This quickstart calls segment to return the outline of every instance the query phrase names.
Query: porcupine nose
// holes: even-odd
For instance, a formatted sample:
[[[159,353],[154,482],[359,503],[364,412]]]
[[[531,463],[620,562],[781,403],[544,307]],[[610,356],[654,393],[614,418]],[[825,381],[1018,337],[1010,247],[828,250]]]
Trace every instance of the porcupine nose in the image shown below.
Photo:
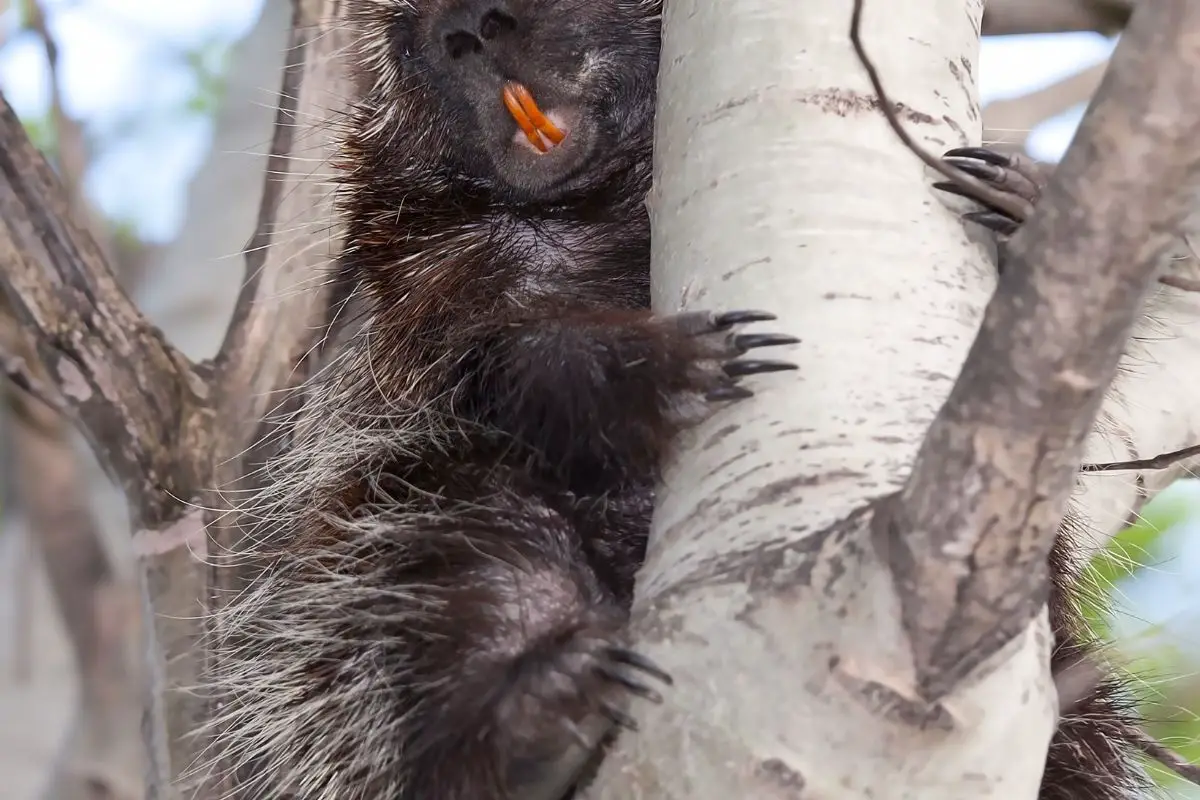
[[[519,22],[502,0],[468,0],[458,4],[444,16],[437,27],[441,43],[449,58],[456,61],[480,56],[490,52],[494,56],[513,44],[513,35]]]

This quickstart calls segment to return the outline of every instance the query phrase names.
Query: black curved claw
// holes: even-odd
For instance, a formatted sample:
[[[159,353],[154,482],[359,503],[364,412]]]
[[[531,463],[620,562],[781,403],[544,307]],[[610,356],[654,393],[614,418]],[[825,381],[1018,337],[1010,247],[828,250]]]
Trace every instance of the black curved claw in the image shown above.
[[[738,377],[755,374],[799,369],[797,365],[790,362],[767,360],[760,360],[740,359],[727,362],[722,365],[722,370],[730,377]]]
[[[991,211],[966,212],[962,215],[963,219],[969,220],[1004,235],[1012,235],[1019,229],[1020,225],[1007,215],[999,212]]]
[[[663,696],[657,691],[643,683],[633,679],[618,671],[601,666],[596,668],[596,672],[604,678],[625,688],[631,693],[656,704],[662,704]]]
[[[948,193],[960,196],[978,202],[978,199],[973,191],[956,183],[946,181],[932,183],[932,187]]]
[[[673,685],[673,677],[648,658],[635,651],[625,648],[613,647],[608,649],[606,655],[610,660],[636,668],[658,679],[668,685]]]
[[[936,189],[972,200],[992,210],[987,211],[967,212],[962,215],[963,219],[972,220],[1001,234],[1011,235],[1018,229],[1019,223],[1013,220],[1007,213],[997,210],[989,203],[976,197],[971,190],[949,182],[935,182],[932,186]]]
[[[760,333],[762,334],[738,334],[733,339],[733,344],[735,348],[742,352],[758,347],[798,344],[800,340],[794,337],[784,334]]]
[[[960,186],[949,181],[937,181],[933,187],[949,194],[958,194],[959,197],[964,197],[969,200],[977,200],[973,192],[964,186]]]
[[[635,720],[626,713],[608,703],[601,704],[601,712],[610,719],[615,724],[634,732],[638,731],[638,726]]]
[[[1000,168],[989,163],[982,163],[972,160],[961,159],[953,157],[944,157],[943,161],[966,173],[985,181],[995,182],[1003,173]]]
[[[716,316],[713,321],[716,330],[720,330],[744,323],[775,320],[776,316],[767,312],[750,310],[724,312]]]
[[[979,160],[1002,167],[1011,167],[1011,159],[1006,155],[983,147],[963,147],[949,150],[944,153],[942,157],[958,157]]]
[[[705,393],[705,399],[711,402],[720,402],[742,400],[753,396],[754,393],[750,390],[740,386],[734,385],[723,385],[712,389]]]

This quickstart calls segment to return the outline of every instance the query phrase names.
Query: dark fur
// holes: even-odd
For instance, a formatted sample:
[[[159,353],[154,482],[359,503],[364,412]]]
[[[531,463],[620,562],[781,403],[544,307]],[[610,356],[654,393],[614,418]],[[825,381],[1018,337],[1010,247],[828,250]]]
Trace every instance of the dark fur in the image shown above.
[[[736,326],[755,317],[696,314],[656,319],[649,312],[649,224],[643,202],[649,188],[660,4],[617,0],[417,0],[351,0],[362,43],[361,102],[348,122],[342,211],[347,227],[343,272],[369,310],[364,326],[332,366],[263,507],[262,551],[270,554],[269,575],[225,611],[222,673],[236,697],[221,720],[232,749],[250,768],[253,796],[379,800],[496,800],[558,797],[631,695],[653,696],[657,670],[624,647],[623,630],[636,571],[643,556],[658,466],[666,447],[703,398],[734,399],[736,376],[782,366],[738,357],[752,348],[786,340],[738,336]],[[1113,772],[1122,759],[1097,743],[1106,725],[1086,715],[1062,727],[1049,766],[1043,800],[1109,800],[1130,780]],[[565,144],[545,157],[510,144],[517,127],[499,103],[502,78],[522,80],[544,108],[577,112]],[[1059,585],[1053,611],[1065,654],[1073,617]],[[478,19],[492,9],[507,17],[494,38],[472,40]],[[1099,693],[1083,707],[1108,712]]]

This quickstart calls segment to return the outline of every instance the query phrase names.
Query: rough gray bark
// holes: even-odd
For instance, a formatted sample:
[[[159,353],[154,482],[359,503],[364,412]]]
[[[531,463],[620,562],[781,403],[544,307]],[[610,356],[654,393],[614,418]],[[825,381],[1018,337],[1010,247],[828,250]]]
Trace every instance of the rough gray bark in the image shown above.
[[[345,43],[336,0],[296,2],[290,64],[282,89],[280,117],[260,232],[247,263],[247,282],[221,351],[214,363],[191,363],[145,320],[119,286],[97,245],[73,216],[57,178],[29,142],[7,103],[0,103],[0,263],[5,263],[2,284],[20,320],[37,342],[39,355],[71,414],[128,500],[135,531],[133,542],[140,580],[153,612],[151,673],[161,676],[163,691],[154,693],[147,721],[151,753],[149,796],[172,796],[208,742],[195,734],[206,717],[206,699],[194,691],[203,677],[204,614],[213,585],[206,553],[217,552],[234,536],[222,493],[249,468],[245,445],[259,435],[258,423],[279,399],[278,393],[304,377],[295,367],[319,336],[327,314],[326,293],[315,273],[333,250],[320,245],[328,230],[328,193],[286,155],[302,151],[291,133],[298,121],[311,124],[348,100],[334,55]],[[316,221],[311,236],[297,236],[295,225],[301,217]],[[279,215],[288,237],[271,237],[274,215]],[[324,148],[328,137],[303,140]],[[204,525],[221,520],[210,535]]]
[[[905,625],[912,639],[919,692],[930,700],[940,698],[1020,631],[1045,602],[1048,583],[1045,565],[1092,428],[1165,253],[1181,234],[1181,225],[1200,185],[1200,109],[1178,101],[1200,90],[1200,5],[1183,1],[1139,5],[1072,144],[1048,186],[1035,215],[1010,243],[1009,262],[954,390],[931,427],[904,490],[877,515],[873,523],[897,581]]]

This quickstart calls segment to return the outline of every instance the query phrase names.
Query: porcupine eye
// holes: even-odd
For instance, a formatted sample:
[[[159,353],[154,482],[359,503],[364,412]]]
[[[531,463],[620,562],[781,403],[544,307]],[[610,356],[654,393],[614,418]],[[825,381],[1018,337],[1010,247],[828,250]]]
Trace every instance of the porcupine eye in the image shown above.
[[[406,20],[391,25],[390,37],[393,56],[402,66],[412,60],[414,49],[414,36],[411,22]]]

